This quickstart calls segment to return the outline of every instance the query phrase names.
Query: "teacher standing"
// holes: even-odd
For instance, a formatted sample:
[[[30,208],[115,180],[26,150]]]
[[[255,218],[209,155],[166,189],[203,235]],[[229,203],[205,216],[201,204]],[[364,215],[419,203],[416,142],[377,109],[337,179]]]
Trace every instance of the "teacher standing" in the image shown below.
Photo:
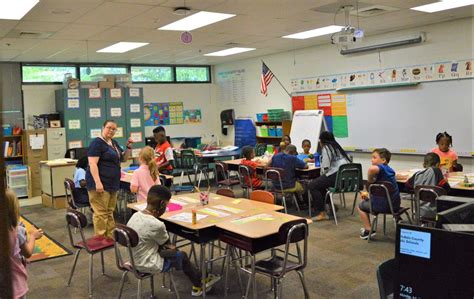
[[[126,151],[123,151],[119,144],[113,138],[117,129],[117,125],[114,120],[106,120],[103,125],[101,136],[93,140],[89,146],[88,153],[89,166],[86,172],[86,179],[89,198],[91,206],[94,212],[93,217],[94,231],[95,235],[103,236],[107,238],[112,238],[115,227],[115,223],[113,215],[116,205],[118,191],[120,186],[121,170],[120,162],[127,160],[130,153],[131,145],[129,141]]]

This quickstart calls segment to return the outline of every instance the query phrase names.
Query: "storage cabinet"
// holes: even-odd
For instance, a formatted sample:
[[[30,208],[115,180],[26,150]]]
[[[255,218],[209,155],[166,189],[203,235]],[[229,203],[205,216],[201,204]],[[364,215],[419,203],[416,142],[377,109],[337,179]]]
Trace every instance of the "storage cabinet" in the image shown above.
[[[112,88],[110,89],[105,89],[106,101],[106,119],[110,119],[115,121],[117,125],[117,130],[115,133],[114,139],[123,147],[126,145],[128,137],[127,130],[127,122],[125,108],[125,103],[124,88]]]
[[[6,171],[7,185],[12,191],[14,191],[18,198],[28,197],[29,185],[28,171],[28,167],[21,165],[22,166],[16,165],[18,166],[9,166]]]
[[[77,89],[61,89],[55,91],[56,99],[56,109],[60,114],[61,122],[65,129],[66,145],[67,149],[76,148],[80,148],[85,146],[86,132],[86,120],[85,116],[86,106],[85,100],[81,94],[81,90]]]
[[[47,134],[46,133],[47,140],[47,144],[48,160],[59,159],[64,158],[66,151],[66,135],[65,128],[46,128]]]
[[[143,88],[126,88],[125,91],[125,102],[126,120],[127,136],[133,139],[134,141],[132,153],[133,157],[137,157],[140,149],[145,146],[144,112],[143,109]]]
[[[105,89],[95,88],[93,89],[81,89],[81,94],[85,101],[86,106],[85,117],[87,121],[85,128],[86,128],[86,139],[84,147],[88,147],[91,141],[97,137],[100,137],[103,124],[106,119]]]
[[[41,188],[40,161],[46,160],[48,159],[46,141],[46,129],[37,129],[35,130],[28,130],[24,132],[25,137],[24,139],[26,156],[24,158],[24,163],[30,168],[31,174],[31,186],[32,196],[37,196],[41,195]],[[41,148],[37,148],[33,149],[32,139],[29,136],[33,136],[43,140],[43,145]]]

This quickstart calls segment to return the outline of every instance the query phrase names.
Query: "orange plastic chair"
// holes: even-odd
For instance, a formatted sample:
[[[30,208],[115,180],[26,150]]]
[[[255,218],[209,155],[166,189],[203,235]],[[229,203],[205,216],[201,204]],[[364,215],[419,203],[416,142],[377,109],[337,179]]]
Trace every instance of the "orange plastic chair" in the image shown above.
[[[256,190],[250,193],[250,200],[253,200],[265,203],[271,204],[275,204],[275,200],[274,195],[270,192],[262,190]]]

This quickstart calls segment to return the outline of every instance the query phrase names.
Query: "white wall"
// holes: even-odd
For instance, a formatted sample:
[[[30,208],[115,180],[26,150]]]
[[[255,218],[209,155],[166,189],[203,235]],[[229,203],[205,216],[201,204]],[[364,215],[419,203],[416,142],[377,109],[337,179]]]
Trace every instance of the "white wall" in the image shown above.
[[[373,52],[362,54],[342,56],[334,45],[328,44],[299,50],[216,65],[214,69],[214,74],[232,70],[245,69],[245,83],[246,105],[236,105],[218,100],[218,110],[234,108],[236,116],[251,116],[255,117],[255,113],[263,112],[271,108],[283,108],[291,111],[291,100],[286,93],[274,79],[269,87],[269,94],[267,98],[260,94],[260,87],[261,59],[263,59],[272,71],[289,91],[291,78],[310,77],[320,75],[341,73],[398,66],[428,63],[439,61],[447,61],[473,57],[473,17],[459,20],[447,22],[369,37],[359,46],[385,42],[399,38],[410,37],[422,32],[426,32],[428,40],[420,45],[383,50],[379,53]],[[407,169],[420,167],[422,159],[420,156],[394,155],[391,163],[398,169]],[[467,171],[474,171],[473,158],[459,159]],[[370,158],[368,154],[361,154],[357,153],[354,158],[365,165],[370,164]],[[220,136],[225,142],[232,142],[234,137],[232,129],[228,136]]]
[[[216,88],[214,84],[142,84],[144,85],[133,85],[139,87],[143,87],[144,91],[144,102],[183,102],[184,109],[201,109],[202,115],[202,121],[200,124],[186,125],[174,125],[166,126],[167,134],[173,137],[202,137],[202,141],[210,141],[212,133],[217,135],[219,131],[219,120],[216,111]],[[33,115],[56,112],[55,105],[55,90],[63,87],[56,85],[23,85],[24,115],[25,113],[25,128],[27,123],[32,123]],[[145,127],[146,136],[152,136],[152,131],[154,127]]]

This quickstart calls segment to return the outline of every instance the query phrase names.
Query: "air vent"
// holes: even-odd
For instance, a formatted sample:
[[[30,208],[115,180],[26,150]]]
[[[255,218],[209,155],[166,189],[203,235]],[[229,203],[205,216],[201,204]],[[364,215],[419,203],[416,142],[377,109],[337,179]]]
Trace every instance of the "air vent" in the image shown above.
[[[49,32],[31,31],[11,30],[7,35],[6,37],[15,38],[34,39],[45,39],[49,37],[53,34],[53,32]]]
[[[350,14],[354,16],[358,15],[360,17],[370,17],[380,15],[385,13],[392,12],[398,10],[398,8],[380,5],[374,5],[370,6],[364,7],[359,7],[358,13],[356,9],[350,12]]]

